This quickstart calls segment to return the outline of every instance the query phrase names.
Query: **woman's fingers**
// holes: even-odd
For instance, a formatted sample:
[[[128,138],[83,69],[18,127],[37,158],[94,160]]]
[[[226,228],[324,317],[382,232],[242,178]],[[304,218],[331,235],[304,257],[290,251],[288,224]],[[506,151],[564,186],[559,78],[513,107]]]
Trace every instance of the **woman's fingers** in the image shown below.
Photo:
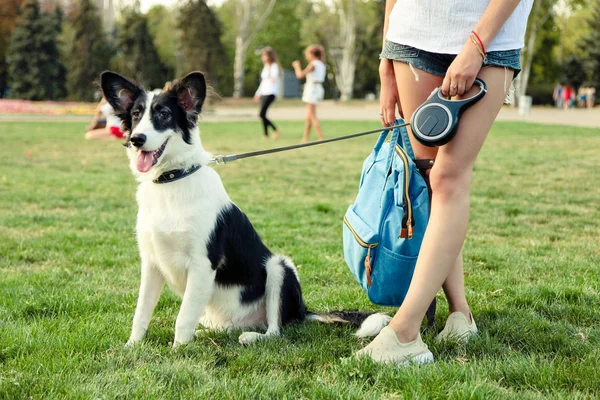
[[[449,74],[447,73],[444,78],[443,81],[441,89],[443,95],[447,97],[448,97],[450,92],[451,78]]]

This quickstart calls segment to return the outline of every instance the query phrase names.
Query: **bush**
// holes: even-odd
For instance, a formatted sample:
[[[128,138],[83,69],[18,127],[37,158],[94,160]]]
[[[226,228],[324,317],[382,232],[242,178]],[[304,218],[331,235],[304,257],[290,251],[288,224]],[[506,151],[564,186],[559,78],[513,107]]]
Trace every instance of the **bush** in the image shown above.
[[[550,83],[545,84],[529,84],[527,90],[527,95],[532,96],[532,103],[535,105],[554,105],[553,95],[554,89],[554,84]]]

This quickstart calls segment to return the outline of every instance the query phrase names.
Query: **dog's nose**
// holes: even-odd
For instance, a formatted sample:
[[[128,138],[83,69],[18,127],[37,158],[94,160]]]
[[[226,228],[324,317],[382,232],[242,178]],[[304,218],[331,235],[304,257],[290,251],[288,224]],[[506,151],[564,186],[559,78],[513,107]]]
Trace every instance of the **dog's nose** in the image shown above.
[[[144,145],[147,139],[147,138],[145,134],[136,134],[130,138],[130,140],[134,146],[138,148]]]

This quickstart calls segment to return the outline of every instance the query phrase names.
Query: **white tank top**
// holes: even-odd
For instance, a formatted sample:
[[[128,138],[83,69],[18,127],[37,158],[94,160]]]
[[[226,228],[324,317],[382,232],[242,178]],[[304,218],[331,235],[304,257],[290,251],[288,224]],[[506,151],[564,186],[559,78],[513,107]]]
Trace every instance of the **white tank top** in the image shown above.
[[[121,121],[118,117],[114,115],[114,111],[111,105],[107,102],[105,104],[101,106],[101,109],[100,109],[106,120],[106,126],[110,128],[111,127],[120,127],[121,125]]]
[[[261,73],[261,82],[257,90],[255,95],[262,96],[274,95],[277,96],[279,87],[279,68],[278,64],[274,63],[269,65],[265,65]]]
[[[470,33],[475,27],[488,5],[490,0],[397,0],[390,15],[388,31],[386,37],[391,42],[410,46],[430,52],[445,54],[458,54],[468,39]],[[524,45],[524,38],[528,17],[534,0],[521,0],[512,14],[500,30],[486,51],[495,51],[521,49]]]
[[[314,70],[306,75],[306,83],[310,84],[317,83],[323,83],[325,79],[326,75],[326,67],[324,63],[320,60],[316,60],[311,62],[314,67]]]

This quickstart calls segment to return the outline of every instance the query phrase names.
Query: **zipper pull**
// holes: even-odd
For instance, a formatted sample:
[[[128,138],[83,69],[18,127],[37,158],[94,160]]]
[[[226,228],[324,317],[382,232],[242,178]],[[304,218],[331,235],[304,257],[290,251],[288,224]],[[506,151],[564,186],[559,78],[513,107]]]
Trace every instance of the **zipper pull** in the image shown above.
[[[407,222],[408,238],[409,240],[412,239],[414,233],[414,229],[412,225],[412,220],[410,217]]]
[[[371,259],[370,255],[371,247],[369,247],[368,250],[364,263],[366,270],[367,282],[369,287],[372,286],[371,271],[372,271],[371,266]]]

